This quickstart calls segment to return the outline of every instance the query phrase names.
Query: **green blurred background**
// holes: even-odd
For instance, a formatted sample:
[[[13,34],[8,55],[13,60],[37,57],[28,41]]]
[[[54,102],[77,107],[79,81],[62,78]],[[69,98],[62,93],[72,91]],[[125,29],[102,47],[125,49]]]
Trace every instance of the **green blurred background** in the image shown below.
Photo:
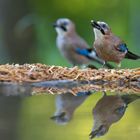
[[[56,21],[56,19],[64,17],[70,18],[72,20],[76,23],[77,32],[92,46],[94,37],[90,23],[90,19],[102,20],[108,23],[111,27],[114,33],[118,35],[125,40],[130,50],[139,54],[140,52],[139,46],[140,42],[140,31],[139,33],[140,25],[140,15],[139,17],[140,9],[139,10],[140,1],[138,0],[89,0],[17,0],[0,0],[0,64],[9,63],[44,63],[50,65],[55,65],[70,66],[59,53],[58,49],[56,47],[56,33],[51,24]],[[74,119],[66,126],[59,126],[50,120],[49,118],[53,113],[55,109],[55,105],[54,102],[55,96],[50,95],[46,96],[39,96],[23,98],[3,97],[0,98],[0,137],[4,140],[49,140],[71,140],[69,139],[78,140],[83,140],[88,139],[88,135],[91,129],[93,121],[91,114],[91,110],[97,101],[101,96],[101,94],[97,95],[94,95],[88,98],[84,104],[76,111]],[[130,139],[136,140],[140,135],[140,124],[139,101],[138,101],[130,105],[130,106],[122,120],[111,128],[108,134],[101,138],[101,140],[115,139],[125,140],[123,139],[132,140]],[[139,67],[140,65],[139,61],[124,60],[121,67],[130,68]]]

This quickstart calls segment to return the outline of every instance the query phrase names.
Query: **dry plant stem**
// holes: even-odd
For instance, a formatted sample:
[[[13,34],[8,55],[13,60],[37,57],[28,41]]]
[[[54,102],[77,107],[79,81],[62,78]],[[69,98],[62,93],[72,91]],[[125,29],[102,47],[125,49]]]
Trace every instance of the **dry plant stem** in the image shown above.
[[[80,69],[77,67],[70,68],[57,66],[50,66],[39,64],[31,64],[17,65],[19,64],[11,65],[7,64],[5,65],[0,65],[0,92],[4,95],[24,95],[43,94],[48,93],[55,94],[53,93],[59,94],[63,93],[70,92],[73,94],[75,94],[79,92],[90,91],[105,91],[124,92],[131,93],[129,92],[139,93],[140,91],[140,68],[134,69],[122,69],[118,70],[112,69],[99,69],[99,70],[87,68],[88,69]],[[11,91],[15,93],[13,93],[9,92]]]

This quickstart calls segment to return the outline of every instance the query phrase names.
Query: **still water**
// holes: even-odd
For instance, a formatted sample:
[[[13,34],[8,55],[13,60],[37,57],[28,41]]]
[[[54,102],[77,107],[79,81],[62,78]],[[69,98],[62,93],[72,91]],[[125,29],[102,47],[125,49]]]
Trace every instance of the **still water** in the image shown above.
[[[95,139],[108,140],[112,139],[121,140],[127,139],[128,140],[137,140],[140,135],[140,115],[139,111],[140,101],[140,94],[139,96],[140,88],[139,69],[134,72],[130,77],[127,72],[116,73],[113,80],[110,74],[110,70],[108,70],[109,78],[105,78],[106,74],[101,75],[103,76],[98,75],[98,71],[96,71],[96,78],[91,69],[91,75],[85,71],[79,74],[86,78],[79,78],[79,80],[68,80],[62,78],[66,76],[67,72],[63,75],[59,75],[61,79],[58,83],[54,80],[60,78],[54,78],[54,73],[51,67],[51,72],[53,79],[49,79],[48,81],[38,82],[34,82],[35,78],[28,79],[29,77],[26,73],[27,81],[25,79],[25,77],[21,80],[22,75],[17,74],[19,79],[19,84],[15,82],[15,77],[13,74],[13,82],[8,82],[12,80],[7,78],[8,73],[2,73],[2,78],[0,86],[0,95],[5,95],[0,97],[0,140],[61,140],[84,140]],[[73,77],[77,76],[78,68],[73,68],[71,73]],[[48,92],[52,93],[62,93],[63,90],[66,94],[62,94],[58,95],[48,94]],[[40,94],[40,92],[45,92],[43,91],[47,91],[47,95]],[[109,92],[99,92],[99,90],[106,91],[113,91],[113,93]],[[82,80],[87,78],[88,74],[90,80]],[[16,73],[15,68],[13,71],[14,75]],[[26,81],[25,83],[23,82],[21,85],[20,80],[21,81]],[[47,71],[42,70],[43,74]],[[42,67],[46,70],[46,66]],[[75,71],[75,75],[73,75],[73,71]],[[74,94],[67,93],[68,91]],[[57,68],[53,66],[54,70]],[[117,73],[119,76],[115,77]],[[123,74],[125,74],[125,79],[123,75]],[[5,80],[6,78],[6,82],[2,82]],[[93,92],[87,92],[89,91],[95,91]],[[35,96],[34,93],[38,93]],[[72,95],[76,94],[77,96]],[[68,70],[67,68],[64,70]],[[46,75],[50,75],[50,73]],[[94,79],[90,79],[91,77]],[[82,91],[86,91],[86,93]]]
[[[1,127],[0,125],[1,132],[0,132],[2,140],[63,140],[87,140],[90,138],[89,135],[92,130],[93,125],[95,125],[95,121],[97,122],[95,127],[100,128],[97,126],[101,123],[100,116],[103,121],[102,126],[104,126],[106,121],[105,118],[109,118],[108,121],[118,121],[111,125],[109,130],[104,135],[99,137],[100,138],[95,137],[94,139],[108,140],[112,139],[115,140],[126,140],[124,139],[131,140],[138,140],[140,136],[140,114],[139,110],[140,104],[140,100],[138,99],[128,104],[128,107],[125,106],[120,99],[116,102],[114,99],[108,100],[104,99],[103,93],[98,92],[88,96],[83,102],[82,104],[77,107],[70,121],[63,118],[64,114],[61,116],[65,122],[68,121],[66,125],[59,121],[55,122],[54,120],[50,119],[54,114],[56,110],[55,101],[56,95],[52,95],[34,96],[20,98],[10,97],[1,97],[1,105],[5,103],[5,107],[0,107],[1,111],[0,116],[0,121]],[[107,99],[109,95],[110,96],[120,97],[122,94],[117,95],[113,93],[107,93]],[[132,98],[128,98],[132,95],[124,94],[129,96],[127,96],[127,101],[132,101]],[[101,131],[97,135],[102,135],[104,128],[100,127]],[[96,116],[93,120],[93,116],[92,111],[94,107],[94,113]],[[84,97],[73,97],[77,100]],[[71,101],[73,98],[69,97]],[[98,130],[96,128],[95,132]],[[118,117],[116,120],[116,116]],[[74,107],[74,101],[73,104]]]
[[[50,95],[50,94],[34,96],[26,96],[18,97],[14,96],[0,97],[0,139],[5,140],[68,140],[84,140],[95,139],[108,140],[112,139],[121,140],[138,140],[140,136],[140,113],[139,109],[140,105],[140,97],[139,93],[121,93],[120,91],[115,93],[107,92],[88,92],[84,94],[79,93],[77,97],[69,93],[65,94],[57,95]],[[1,88],[1,92],[7,91],[6,95],[10,95],[10,92],[13,92],[18,87],[12,88],[8,85],[6,88]],[[25,88],[30,91],[30,88]],[[12,95],[15,95],[18,93],[12,94]],[[8,89],[6,90],[2,90],[3,89]]]

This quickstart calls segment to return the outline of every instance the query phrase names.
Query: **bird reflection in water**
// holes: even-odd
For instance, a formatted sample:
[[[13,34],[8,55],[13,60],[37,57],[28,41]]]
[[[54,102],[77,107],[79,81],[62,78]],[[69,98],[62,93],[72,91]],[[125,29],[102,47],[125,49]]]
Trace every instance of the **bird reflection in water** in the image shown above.
[[[72,118],[75,111],[87,98],[91,93],[92,92],[82,92],[80,96],[74,96],[73,94],[69,93],[61,94],[56,96],[56,102],[55,100],[56,106],[56,110],[54,114],[55,115],[50,118],[58,124],[63,125],[64,125],[68,123]]]
[[[128,104],[136,100],[136,99],[140,99],[140,96],[134,94],[116,95],[112,95],[108,96],[107,97],[106,92],[103,97],[99,100],[93,109],[92,112],[94,118],[94,122],[92,130],[90,134],[89,135],[91,140],[93,138],[102,136],[106,134],[113,123],[118,122],[123,116],[125,112],[127,107],[128,107]]]
[[[118,122],[123,116],[129,104],[138,99],[140,99],[140,96],[139,96],[135,94],[126,94],[118,95],[120,94],[114,95],[107,95],[105,92],[103,96],[99,101],[98,101],[92,111],[94,121],[92,130],[90,134],[89,133],[90,139],[91,139],[105,135],[108,131],[112,124]],[[62,94],[56,96],[56,110],[54,114],[55,115],[50,118],[58,124],[63,125],[67,124],[73,117],[73,115],[75,111],[87,98],[92,93],[90,92],[82,92],[84,93],[79,93],[80,96],[75,96],[70,93]]]

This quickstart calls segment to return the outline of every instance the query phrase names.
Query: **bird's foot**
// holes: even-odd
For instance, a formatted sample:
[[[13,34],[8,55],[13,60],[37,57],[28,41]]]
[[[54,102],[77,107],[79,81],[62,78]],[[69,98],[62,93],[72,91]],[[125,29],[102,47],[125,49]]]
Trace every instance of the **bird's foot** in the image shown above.
[[[104,61],[102,67],[103,68],[105,68],[106,64],[106,61]]]
[[[120,62],[117,66],[118,70],[119,69],[121,68],[121,64]]]
[[[97,69],[98,68],[93,65],[90,64],[86,67],[93,69]]]

